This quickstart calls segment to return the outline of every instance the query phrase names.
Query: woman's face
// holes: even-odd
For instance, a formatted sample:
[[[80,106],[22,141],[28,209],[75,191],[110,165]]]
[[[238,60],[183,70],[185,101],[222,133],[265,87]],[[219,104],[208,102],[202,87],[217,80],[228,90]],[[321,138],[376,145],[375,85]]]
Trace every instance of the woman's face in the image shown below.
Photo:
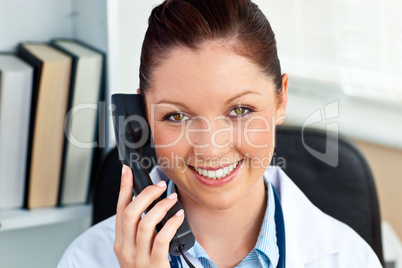
[[[175,48],[152,73],[152,86],[146,95],[148,117],[153,135],[159,163],[171,180],[175,183],[181,197],[189,198],[204,206],[214,209],[225,209],[235,205],[238,201],[251,195],[253,189],[262,178],[263,173],[270,163],[274,150],[274,141],[275,125],[283,121],[286,107],[287,76],[283,75],[284,93],[280,99],[275,95],[273,82],[263,74],[258,67],[246,58],[238,55],[216,42],[206,43],[197,51],[186,48]]]

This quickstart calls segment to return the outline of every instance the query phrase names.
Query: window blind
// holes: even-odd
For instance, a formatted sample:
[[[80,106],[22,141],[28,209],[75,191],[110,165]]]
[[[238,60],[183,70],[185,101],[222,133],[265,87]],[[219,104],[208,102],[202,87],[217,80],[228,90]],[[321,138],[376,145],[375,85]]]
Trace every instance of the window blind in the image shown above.
[[[402,0],[294,0],[266,1],[255,1],[267,16],[276,35],[279,55],[283,70],[298,81],[316,81],[317,88],[312,88],[313,90],[330,91],[336,88],[343,94],[395,103],[402,104]],[[324,83],[332,84],[330,87],[322,87]],[[311,86],[315,83],[306,83]]]

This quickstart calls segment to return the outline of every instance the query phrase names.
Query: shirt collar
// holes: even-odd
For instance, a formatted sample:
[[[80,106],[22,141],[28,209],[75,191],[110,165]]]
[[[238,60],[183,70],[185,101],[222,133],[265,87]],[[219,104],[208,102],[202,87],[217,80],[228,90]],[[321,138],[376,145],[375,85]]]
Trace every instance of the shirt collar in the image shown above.
[[[275,218],[275,202],[272,184],[264,177],[266,188],[267,191],[268,189],[267,207],[256,245],[255,248],[257,250],[268,258],[272,264],[273,267],[277,267],[279,259],[279,249],[277,245],[276,227]]]
[[[253,250],[256,250],[259,258],[260,262],[263,262],[267,257],[272,264],[272,267],[277,267],[279,259],[279,249],[277,245],[276,231],[275,214],[275,203],[273,190],[272,185],[264,175],[264,179],[266,190],[268,193],[267,203],[267,207],[256,244]],[[193,247],[187,251],[187,255],[188,254],[197,259],[207,261],[211,261],[209,257],[205,251],[199,243],[196,240]],[[169,179],[168,184],[167,195],[173,192],[176,192],[173,182]]]

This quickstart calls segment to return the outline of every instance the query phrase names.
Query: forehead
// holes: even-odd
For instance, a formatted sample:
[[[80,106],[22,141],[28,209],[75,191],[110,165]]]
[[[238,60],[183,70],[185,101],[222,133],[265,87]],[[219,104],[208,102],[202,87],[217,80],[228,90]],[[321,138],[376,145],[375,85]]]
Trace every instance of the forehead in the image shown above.
[[[266,95],[272,95],[274,92],[274,86],[272,81],[263,73],[259,67],[248,59],[235,53],[227,46],[214,42],[205,43],[199,49],[195,50],[183,47],[179,47],[172,49],[167,57],[153,70],[151,87],[147,95],[147,102],[153,103],[158,101],[158,99],[174,98],[186,101],[222,100],[243,91],[250,90],[261,92]]]

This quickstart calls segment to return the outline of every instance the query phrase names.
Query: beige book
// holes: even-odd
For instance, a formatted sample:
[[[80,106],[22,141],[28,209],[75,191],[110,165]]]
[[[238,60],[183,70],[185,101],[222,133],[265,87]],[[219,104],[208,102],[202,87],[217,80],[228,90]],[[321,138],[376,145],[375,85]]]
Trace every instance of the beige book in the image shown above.
[[[34,118],[31,117],[30,163],[27,177],[26,206],[31,209],[35,208],[56,206],[58,197],[63,150],[64,138],[64,125],[68,102],[69,94],[71,67],[71,57],[46,44],[38,43],[24,43],[19,46],[19,55],[27,61],[35,66],[35,72],[33,96],[35,103],[32,103]]]

